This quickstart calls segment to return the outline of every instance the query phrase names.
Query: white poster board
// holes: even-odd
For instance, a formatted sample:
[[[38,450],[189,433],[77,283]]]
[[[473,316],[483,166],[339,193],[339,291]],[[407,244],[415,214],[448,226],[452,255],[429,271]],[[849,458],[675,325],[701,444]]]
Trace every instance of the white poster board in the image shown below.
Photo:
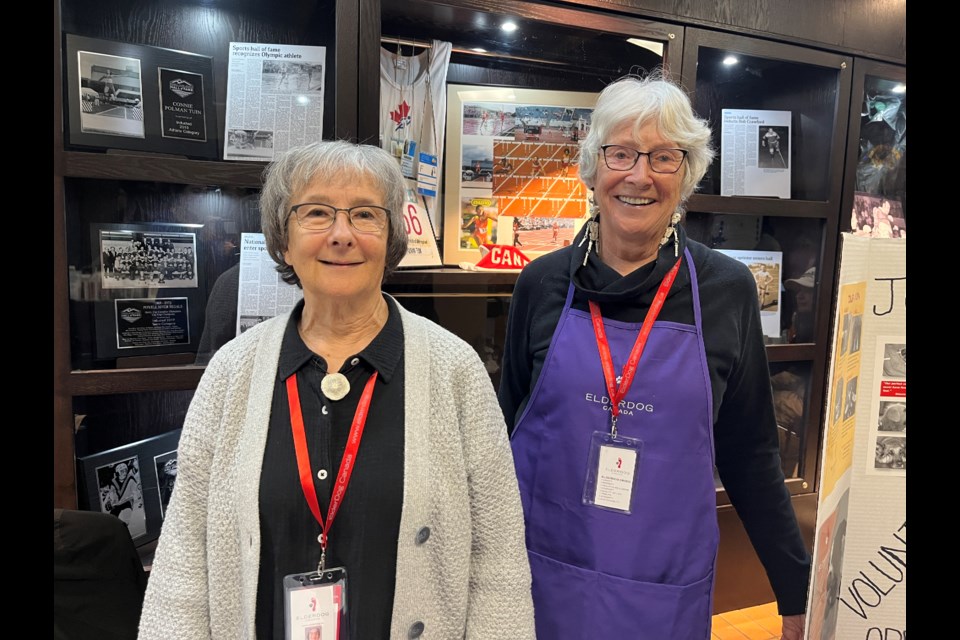
[[[721,133],[721,196],[763,196],[789,199],[791,186],[791,162],[792,132],[790,111],[723,109]]]
[[[292,147],[322,139],[325,61],[325,47],[231,42],[229,46],[228,78],[225,117],[223,160],[270,161],[278,153]]]
[[[806,640],[906,640],[906,409],[906,240],[875,239],[843,234],[838,295],[827,402],[827,415],[821,469],[817,524],[807,616]]]

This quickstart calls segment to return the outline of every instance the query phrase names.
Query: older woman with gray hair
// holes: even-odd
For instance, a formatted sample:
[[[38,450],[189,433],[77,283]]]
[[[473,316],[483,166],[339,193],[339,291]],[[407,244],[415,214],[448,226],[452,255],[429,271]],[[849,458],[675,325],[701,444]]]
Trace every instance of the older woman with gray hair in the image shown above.
[[[140,638],[217,638],[300,639],[320,625],[322,638],[534,638],[529,567],[524,548],[521,507],[509,443],[492,384],[475,350],[438,325],[404,310],[380,286],[407,252],[402,212],[405,183],[396,161],[381,148],[338,141],[314,143],[287,151],[266,169],[261,199],[262,224],[268,250],[284,280],[302,286],[304,299],[292,312],[256,325],[217,351],[203,375],[187,415],[178,450],[179,474],[159,541],[140,625]]]
[[[616,80],[601,92],[580,152],[580,177],[592,193],[591,217],[572,245],[535,260],[521,271],[511,302],[499,397],[510,432],[524,510],[538,637],[554,639],[612,638],[691,640],[709,638],[718,540],[714,466],[745,525],[772,584],[783,619],[783,638],[801,640],[810,565],[779,462],[778,437],[755,283],[748,267],[687,237],[681,224],[685,203],[712,162],[711,133],[678,86],[660,76]]]

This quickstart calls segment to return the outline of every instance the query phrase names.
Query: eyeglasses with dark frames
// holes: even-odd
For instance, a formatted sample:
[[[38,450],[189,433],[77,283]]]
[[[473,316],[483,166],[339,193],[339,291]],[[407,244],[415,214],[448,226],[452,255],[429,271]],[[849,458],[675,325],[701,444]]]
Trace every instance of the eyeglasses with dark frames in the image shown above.
[[[387,226],[390,211],[386,208],[375,205],[360,205],[344,209],[321,203],[302,203],[291,206],[290,213],[294,215],[298,223],[304,230],[315,231],[324,231],[330,229],[334,224],[338,212],[344,212],[351,226],[361,233],[378,233],[384,230]]]
[[[664,174],[673,174],[679,170],[689,151],[681,149],[656,149],[649,152],[642,152],[629,147],[613,144],[607,144],[600,147],[606,166],[610,169],[616,171],[628,171],[633,169],[642,155],[647,157],[651,171]]]

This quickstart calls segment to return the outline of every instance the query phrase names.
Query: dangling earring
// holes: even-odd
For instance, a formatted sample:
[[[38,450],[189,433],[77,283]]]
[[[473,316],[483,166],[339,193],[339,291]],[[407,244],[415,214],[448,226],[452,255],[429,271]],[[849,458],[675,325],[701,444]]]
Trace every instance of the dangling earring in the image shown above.
[[[672,216],[670,224],[665,231],[663,236],[659,243],[662,248],[664,246],[673,239],[675,257],[678,257],[679,244],[677,234],[676,225],[681,221],[681,214],[679,211],[675,211]]]
[[[592,191],[589,197],[590,218],[586,224],[587,230],[577,247],[582,246],[584,241],[589,241],[587,250],[584,255],[583,266],[586,266],[591,250],[595,245],[597,254],[599,257],[599,226],[597,220],[599,213],[599,208],[594,201]]]

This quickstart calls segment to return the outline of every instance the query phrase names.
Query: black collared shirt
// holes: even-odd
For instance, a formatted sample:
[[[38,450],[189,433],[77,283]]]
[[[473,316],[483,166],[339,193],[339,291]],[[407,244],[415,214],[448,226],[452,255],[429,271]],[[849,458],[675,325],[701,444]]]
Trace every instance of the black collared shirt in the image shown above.
[[[304,306],[301,300],[290,317],[282,343],[260,483],[259,497],[261,544],[256,619],[257,638],[261,640],[284,639],[284,600],[282,582],[285,575],[316,570],[320,557],[320,527],[305,500],[298,473],[285,383],[288,376],[297,375],[306,438],[321,515],[327,517],[330,499],[356,408],[365,385],[375,369],[378,375],[355,466],[341,506],[330,531],[326,559],[327,567],[346,567],[348,578],[347,602],[352,639],[389,638],[395,583],[397,545],[403,495],[404,427],[404,371],[402,322],[393,302],[388,300],[389,316],[384,328],[364,350],[346,360],[340,371],[350,380],[349,395],[338,401],[330,401],[320,393],[320,383],[327,366],[325,360],[308,349],[296,329]]]

